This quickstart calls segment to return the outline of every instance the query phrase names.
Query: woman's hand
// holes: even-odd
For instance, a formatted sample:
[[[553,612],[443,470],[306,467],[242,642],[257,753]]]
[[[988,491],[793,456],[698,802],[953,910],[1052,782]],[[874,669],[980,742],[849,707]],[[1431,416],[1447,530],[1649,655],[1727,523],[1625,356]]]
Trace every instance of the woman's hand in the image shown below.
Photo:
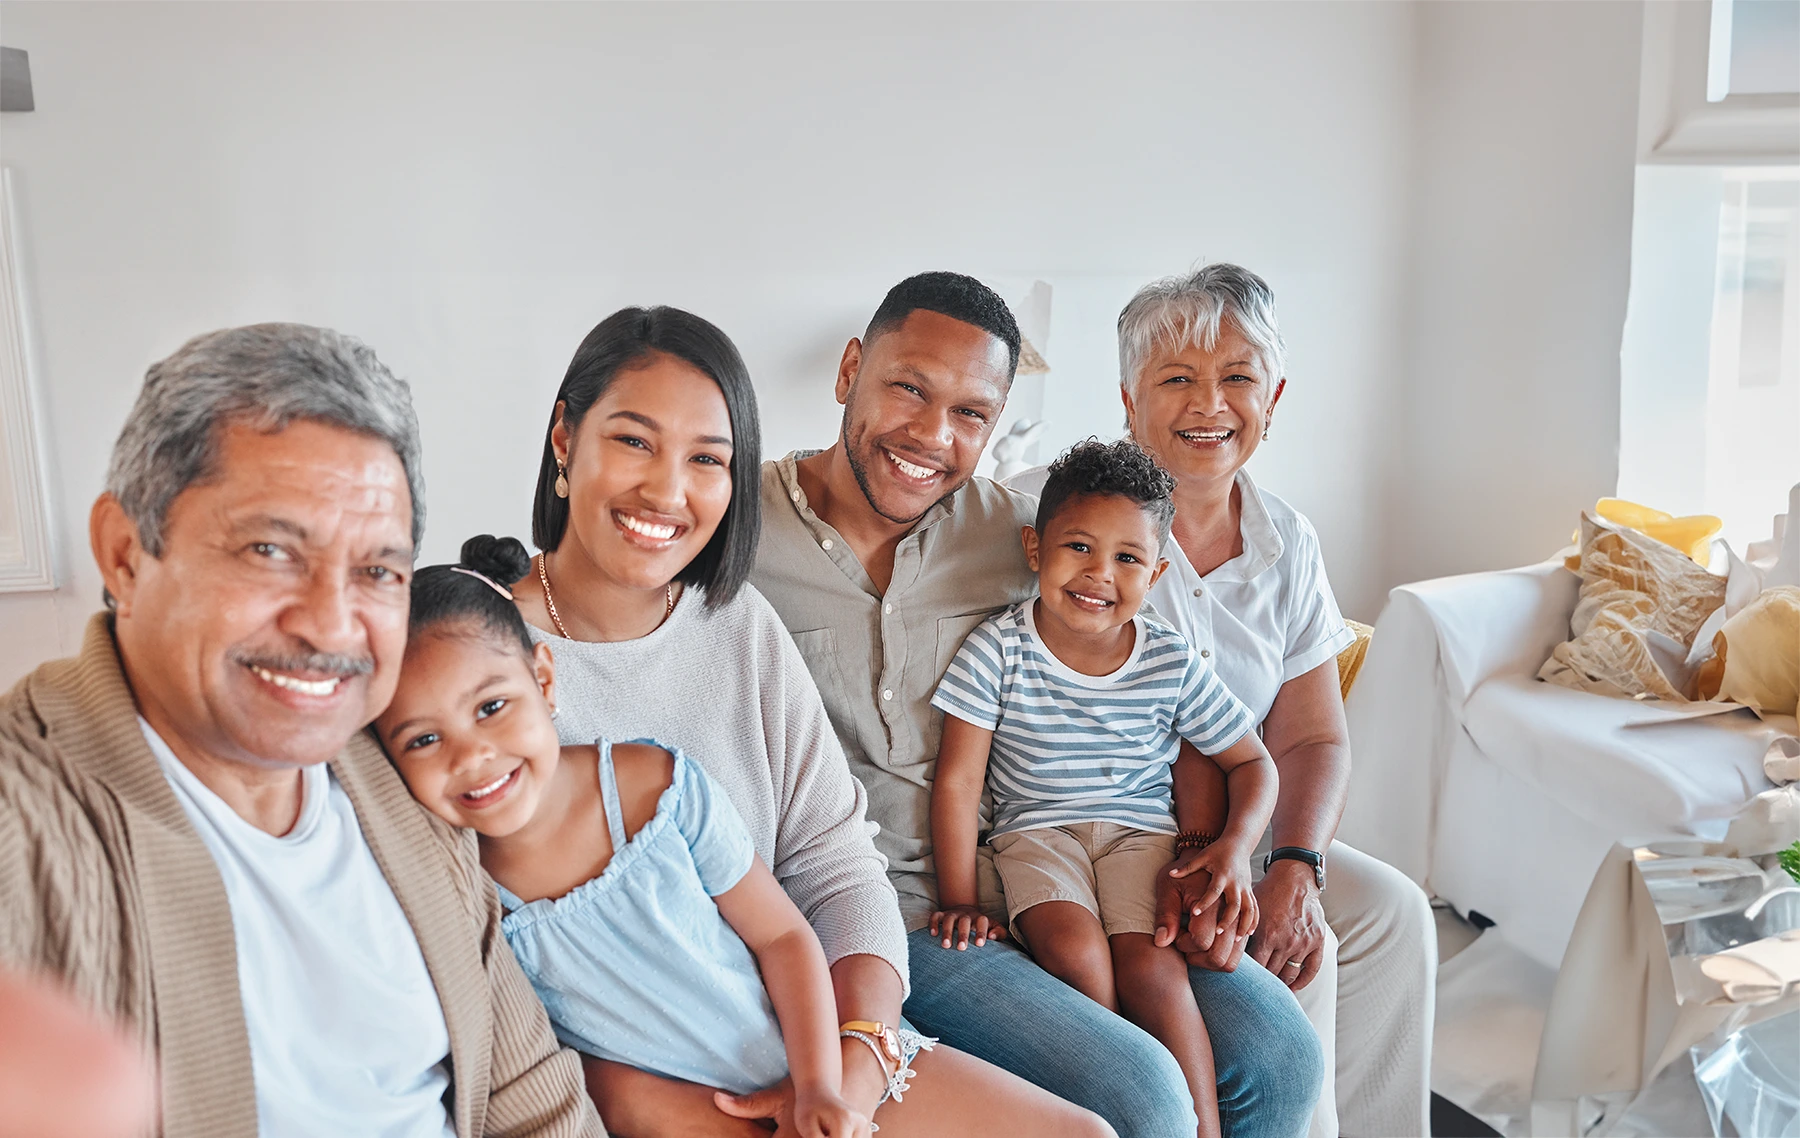
[[[932,912],[928,929],[933,937],[941,937],[941,947],[965,951],[973,933],[975,945],[982,946],[990,939],[1004,939],[1007,935],[1004,925],[987,917],[975,906],[955,906]]]
[[[715,1092],[714,1102],[718,1110],[750,1128],[745,1132],[765,1138],[772,1132],[779,1138],[870,1138],[871,1130],[867,1117],[852,1108],[840,1095],[826,1091],[797,1092],[790,1077],[770,1087],[743,1095],[732,1095],[723,1091]]]
[[[743,1120],[744,1133],[766,1138],[768,1134],[784,1130],[792,1134],[795,1094],[791,1078],[785,1078],[773,1086],[741,1095],[733,1095],[721,1090],[714,1093],[713,1103],[717,1111],[732,1119]]]
[[[1250,946],[1250,955],[1296,992],[1312,981],[1322,966],[1326,923],[1312,867],[1304,862],[1285,860],[1273,862],[1254,890],[1266,918]]]
[[[768,1138],[771,1129],[754,1120],[764,1115],[723,1113],[717,1099],[731,1097],[710,1087],[662,1077],[623,1064],[582,1055],[588,1092],[596,1105],[609,1134],[625,1138]]]
[[[796,1091],[792,1109],[792,1132],[800,1138],[871,1138],[869,1119],[853,1109],[840,1095],[822,1090]],[[778,1138],[786,1138],[788,1130],[784,1128],[777,1131]]]

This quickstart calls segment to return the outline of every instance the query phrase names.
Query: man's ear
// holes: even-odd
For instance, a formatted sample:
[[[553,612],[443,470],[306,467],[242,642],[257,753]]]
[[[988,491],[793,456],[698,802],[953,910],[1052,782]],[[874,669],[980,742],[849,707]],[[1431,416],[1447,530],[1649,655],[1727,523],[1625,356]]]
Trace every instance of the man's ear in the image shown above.
[[[1040,572],[1039,559],[1039,535],[1032,525],[1024,525],[1021,530],[1021,536],[1024,550],[1029,567],[1033,573]]]
[[[113,600],[115,613],[122,617],[130,617],[141,563],[148,555],[141,545],[137,527],[111,492],[104,492],[96,500],[90,512],[90,547],[101,574],[104,587]]]
[[[852,337],[848,342],[841,358],[835,385],[835,399],[841,405],[846,403],[850,391],[862,364],[863,345],[860,339]]]
[[[554,712],[556,701],[555,664],[552,651],[547,643],[540,642],[535,647],[532,659],[533,674],[546,702]]]
[[[1170,563],[1168,559],[1159,559],[1149,583],[1152,588],[1168,568]]]

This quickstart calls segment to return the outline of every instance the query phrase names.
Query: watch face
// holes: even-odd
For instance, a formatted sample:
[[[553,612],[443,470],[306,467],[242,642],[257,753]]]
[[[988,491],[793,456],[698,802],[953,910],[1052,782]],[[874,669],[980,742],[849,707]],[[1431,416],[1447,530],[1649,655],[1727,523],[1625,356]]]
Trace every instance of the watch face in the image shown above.
[[[882,1033],[881,1038],[883,1048],[890,1059],[897,1061],[901,1056],[901,1051],[899,1046],[896,1031],[889,1029]]]

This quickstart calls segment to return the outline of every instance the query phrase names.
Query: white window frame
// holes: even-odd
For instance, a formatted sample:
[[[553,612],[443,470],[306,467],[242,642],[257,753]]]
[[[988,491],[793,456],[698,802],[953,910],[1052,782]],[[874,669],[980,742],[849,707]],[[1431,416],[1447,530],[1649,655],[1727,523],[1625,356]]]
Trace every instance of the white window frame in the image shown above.
[[[1707,100],[1713,9],[1712,0],[1650,0],[1645,4],[1639,130],[1639,162],[1652,164],[1761,165],[1793,165],[1800,161],[1800,95],[1731,95],[1715,103]]]
[[[20,273],[11,171],[0,169],[0,432],[4,432],[0,460],[8,463],[15,533],[0,535],[8,539],[0,547],[17,545],[18,553],[0,557],[0,593],[54,590],[56,586],[47,478],[25,336],[26,322]]]

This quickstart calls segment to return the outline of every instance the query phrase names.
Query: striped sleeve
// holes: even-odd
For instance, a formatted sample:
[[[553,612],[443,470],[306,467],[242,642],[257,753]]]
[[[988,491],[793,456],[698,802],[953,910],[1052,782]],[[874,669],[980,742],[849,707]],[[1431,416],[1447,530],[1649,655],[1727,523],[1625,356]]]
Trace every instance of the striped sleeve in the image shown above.
[[[1178,734],[1189,741],[1204,754],[1211,756],[1227,749],[1244,736],[1252,727],[1250,710],[1230,692],[1210,665],[1190,649],[1188,653],[1188,666],[1175,716],[1174,726]]]
[[[933,707],[982,729],[993,730],[998,724],[1001,712],[1005,651],[996,617],[990,617],[975,628],[967,637],[940,681],[932,700]]]

